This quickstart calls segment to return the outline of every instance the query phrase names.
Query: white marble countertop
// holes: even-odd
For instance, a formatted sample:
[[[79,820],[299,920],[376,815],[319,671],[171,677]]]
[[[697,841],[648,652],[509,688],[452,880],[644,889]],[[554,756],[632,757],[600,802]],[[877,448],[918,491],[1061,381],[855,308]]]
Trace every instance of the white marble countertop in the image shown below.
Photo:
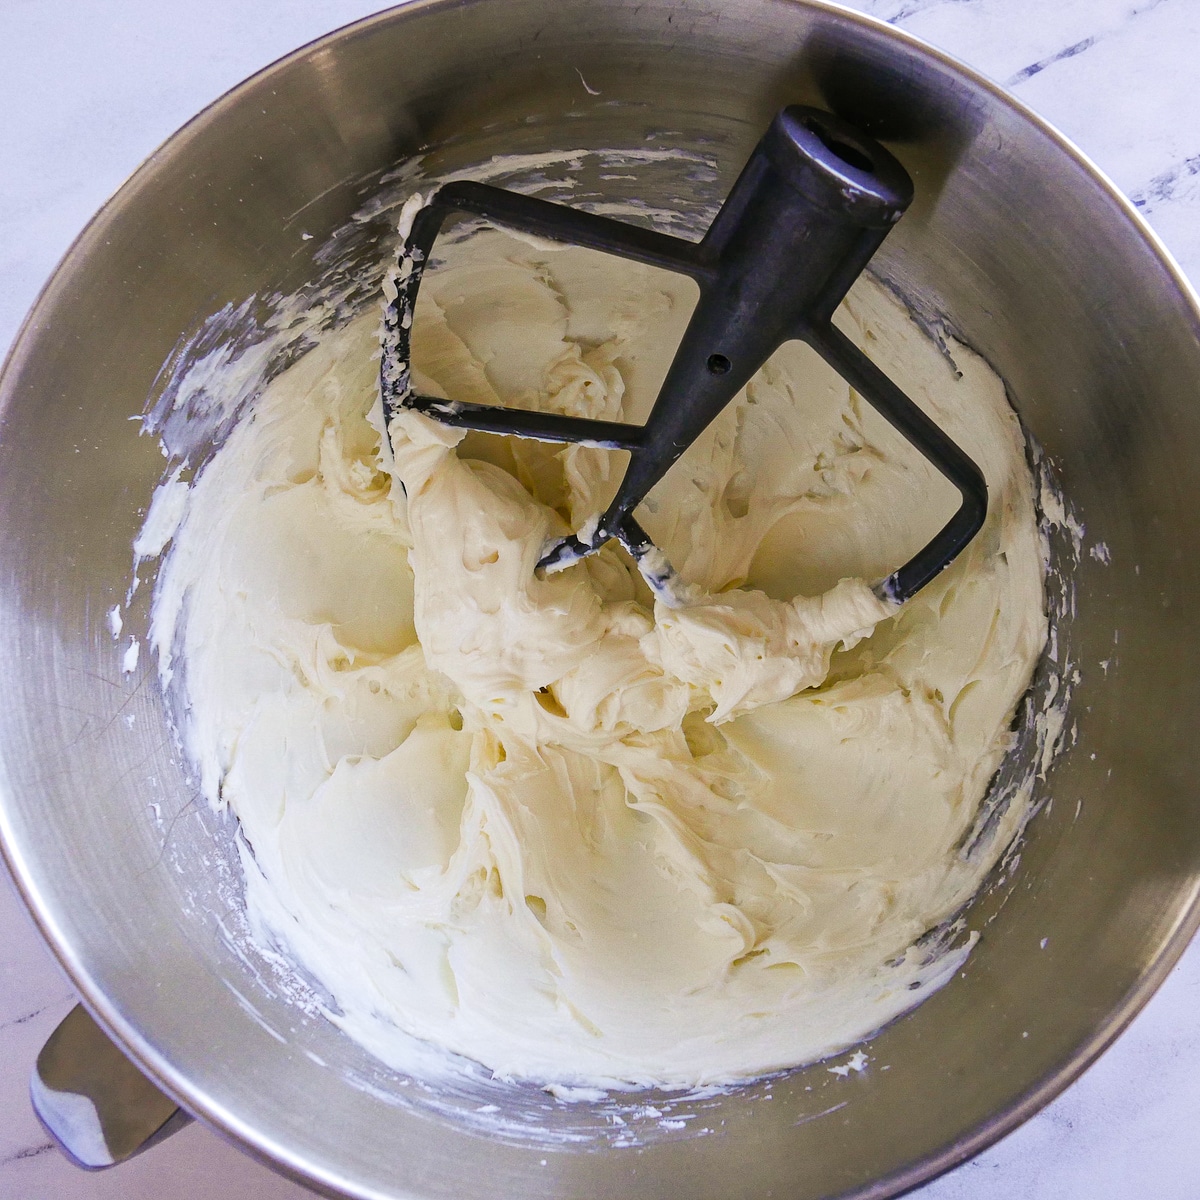
[[[40,287],[79,229],[145,156],[204,105],[269,61],[324,32],[382,7],[369,0],[2,0],[0,21],[0,352],[6,350]],[[1195,48],[1200,44],[1200,0],[857,0],[855,6],[925,38],[1007,86],[1077,142],[1137,203],[1191,277],[1200,281],[1200,92]],[[922,1200],[1196,1200],[1200,1188],[1200,952],[1197,942],[1120,1041],[1058,1100],[988,1152],[915,1193]],[[5,876],[0,883],[0,1200],[227,1200],[252,1195],[258,1200],[296,1200],[311,1193],[262,1167],[198,1124],[115,1171],[88,1174],[73,1168],[54,1151],[28,1106],[27,1076],[41,1043],[75,1002],[71,987],[48,953]]]

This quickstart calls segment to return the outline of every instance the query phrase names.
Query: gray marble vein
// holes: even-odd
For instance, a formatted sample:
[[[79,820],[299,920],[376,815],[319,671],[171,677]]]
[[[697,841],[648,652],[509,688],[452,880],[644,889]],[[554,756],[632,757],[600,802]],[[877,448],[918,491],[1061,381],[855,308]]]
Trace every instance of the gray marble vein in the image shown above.
[[[1006,87],[1013,88],[1057,63],[1082,53],[1096,44],[1096,37],[1089,36],[1017,71],[1004,82]]]
[[[54,1143],[47,1141],[43,1143],[27,1147],[12,1153],[0,1159],[0,1168],[9,1164],[37,1157],[55,1150]]]

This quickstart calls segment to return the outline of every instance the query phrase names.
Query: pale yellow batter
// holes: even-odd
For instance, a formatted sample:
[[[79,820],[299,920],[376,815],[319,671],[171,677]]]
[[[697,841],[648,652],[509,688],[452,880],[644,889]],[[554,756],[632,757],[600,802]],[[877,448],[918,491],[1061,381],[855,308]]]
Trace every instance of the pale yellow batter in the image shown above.
[[[154,636],[165,676],[177,671],[189,705],[182,735],[210,800],[233,805],[253,854],[246,880],[251,913],[334,995],[344,1027],[389,1063],[408,1065],[411,1034],[515,1077],[566,1083],[682,1085],[733,1080],[811,1060],[858,1041],[950,977],[967,949],[931,956],[913,943],[968,899],[1024,814],[1018,798],[991,852],[968,863],[957,849],[1011,740],[1010,722],[1044,643],[1043,561],[1021,431],[998,379],[970,352],[955,346],[953,364],[878,286],[861,281],[837,321],[983,468],[991,494],[987,526],[957,563],[895,615],[867,587],[907,559],[949,516],[956,493],[806,347],[785,346],[650,497],[638,517],[694,591],[684,608],[659,605],[616,546],[544,580],[532,570],[545,542],[602,511],[624,463],[609,451],[459,434],[414,414],[393,422],[390,451],[380,435],[375,316],[333,334],[269,387],[196,481],[155,593]],[[446,247],[447,265],[424,281],[413,341],[419,388],[462,400],[535,406],[606,419],[643,420],[691,309],[691,282],[602,256],[486,234]]]

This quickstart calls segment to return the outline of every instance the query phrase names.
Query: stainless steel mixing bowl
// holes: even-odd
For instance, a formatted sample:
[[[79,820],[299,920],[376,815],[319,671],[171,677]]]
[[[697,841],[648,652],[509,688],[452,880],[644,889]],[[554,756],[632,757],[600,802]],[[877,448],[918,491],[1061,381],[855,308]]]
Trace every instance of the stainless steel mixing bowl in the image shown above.
[[[892,1195],[975,1153],[1053,1097],[1116,1036],[1168,971],[1200,919],[1196,620],[1200,477],[1200,322],[1190,289],[1134,212],[1070,145],[989,82],[897,31],[825,4],[767,0],[418,0],[314,43],[234,90],[169,141],[106,206],[65,258],[24,327],[0,381],[0,825],[9,864],[40,926],[98,1018],[142,1068],[186,1107],[260,1156],[312,1183],[357,1197],[879,1197]],[[387,171],[425,148],[438,170],[479,162],[496,153],[674,144],[712,156],[718,175],[695,185],[719,197],[775,109],[791,101],[833,108],[885,141],[915,177],[919,200],[886,244],[877,269],[931,323],[940,316],[1000,372],[1026,425],[1051,458],[1086,529],[1075,611],[1059,632],[1079,672],[1064,754],[1040,789],[1049,802],[1028,830],[1019,866],[965,915],[984,934],[960,978],[869,1043],[869,1068],[841,1079],[821,1064],[704,1101],[673,1129],[650,1117],[620,1138],[598,1103],[559,1105],[532,1088],[431,1094],[383,1069],[324,1018],[290,1000],[279,975],[238,936],[242,902],[229,822],[197,804],[175,750],[149,656],[127,675],[105,615],[127,592],[133,540],[163,465],[157,446],[132,420],[162,385],[161,364],[220,307],[291,292],[317,278],[358,281],[365,300],[391,235],[387,217],[351,222]],[[508,1134],[485,1137],[472,1115],[492,1091],[513,1116]],[[144,635],[146,584],[126,616],[127,632]]]

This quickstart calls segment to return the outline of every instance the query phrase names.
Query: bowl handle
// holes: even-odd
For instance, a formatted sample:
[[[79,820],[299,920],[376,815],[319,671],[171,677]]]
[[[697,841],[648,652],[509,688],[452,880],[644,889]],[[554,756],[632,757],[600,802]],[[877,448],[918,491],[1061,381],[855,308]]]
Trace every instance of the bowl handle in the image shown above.
[[[60,1150],[75,1164],[91,1171],[122,1163],[191,1122],[191,1117],[144,1076],[102,1030],[82,1005],[76,1005],[49,1037],[38,1056],[30,1083],[30,1095],[34,1111]]]

